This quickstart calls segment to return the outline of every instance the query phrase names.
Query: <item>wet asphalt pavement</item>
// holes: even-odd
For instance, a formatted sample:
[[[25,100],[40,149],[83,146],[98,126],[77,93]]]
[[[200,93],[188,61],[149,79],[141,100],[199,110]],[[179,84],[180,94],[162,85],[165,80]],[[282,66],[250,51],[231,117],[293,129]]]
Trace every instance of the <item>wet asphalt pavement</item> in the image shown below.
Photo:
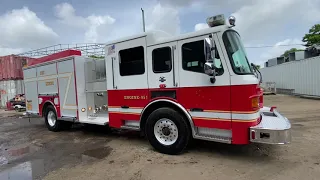
[[[89,128],[78,125],[67,131],[57,132],[57,133],[48,131],[42,119],[36,118],[31,118],[29,123],[29,118],[20,118],[16,116],[10,117],[0,117],[0,180],[25,179],[23,180],[40,179],[48,173],[48,172],[56,170],[63,166],[68,168],[83,163],[90,163],[106,157],[113,150],[108,145],[109,139],[105,136],[109,129],[95,126]]]
[[[236,180],[268,180],[272,179],[287,180],[318,180],[320,176],[320,142],[319,138],[320,132],[320,101],[303,99],[296,97],[278,95],[265,97],[265,105],[274,105],[292,122],[292,143],[287,145],[262,145],[252,144],[245,146],[232,145],[203,141],[193,141],[183,154],[178,156],[171,156],[162,154],[155,151],[145,138],[141,137],[137,132],[109,130],[100,126],[87,128],[77,125],[69,130],[58,132],[52,132],[48,131],[42,119],[33,119],[19,118],[19,116],[5,117],[3,110],[0,110],[0,180],[21,180],[41,179],[50,180],[62,179],[79,180],[87,179],[98,180],[104,179],[139,180],[150,180],[175,179],[192,180],[196,179],[211,180],[225,179]]]

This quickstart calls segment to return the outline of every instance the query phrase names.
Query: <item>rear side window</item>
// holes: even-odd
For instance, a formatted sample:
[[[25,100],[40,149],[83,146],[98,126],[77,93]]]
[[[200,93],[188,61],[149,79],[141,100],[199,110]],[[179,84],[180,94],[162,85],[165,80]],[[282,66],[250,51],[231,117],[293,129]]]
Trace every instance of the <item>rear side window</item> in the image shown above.
[[[121,76],[140,75],[145,73],[144,56],[144,48],[141,46],[137,47],[121,50],[119,52],[119,62],[120,74]]]
[[[152,60],[153,72],[156,73],[163,73],[170,72],[172,68],[172,63],[171,48],[169,47],[161,47],[163,48],[158,48],[153,50],[152,53]]]

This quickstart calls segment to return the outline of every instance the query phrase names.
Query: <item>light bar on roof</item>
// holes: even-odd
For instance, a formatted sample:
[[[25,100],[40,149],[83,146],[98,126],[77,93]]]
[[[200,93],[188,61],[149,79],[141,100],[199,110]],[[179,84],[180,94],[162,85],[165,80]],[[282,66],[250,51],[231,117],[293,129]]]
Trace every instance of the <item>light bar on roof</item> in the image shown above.
[[[207,18],[207,23],[209,27],[213,27],[223,25],[225,25],[225,19],[223,14],[219,15],[210,17]]]

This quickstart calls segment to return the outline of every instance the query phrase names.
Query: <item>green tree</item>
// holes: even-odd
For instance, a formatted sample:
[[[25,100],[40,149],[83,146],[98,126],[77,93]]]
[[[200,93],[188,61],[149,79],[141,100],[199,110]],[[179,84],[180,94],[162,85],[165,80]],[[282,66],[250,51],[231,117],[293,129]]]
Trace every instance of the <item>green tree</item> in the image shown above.
[[[255,64],[253,65],[257,67],[257,69],[260,69],[260,65]]]
[[[320,44],[320,24],[317,24],[313,26],[309,29],[309,33],[305,34],[302,40],[302,41],[306,43],[305,46],[307,47],[311,47],[309,46]]]
[[[96,59],[104,59],[104,56],[101,56],[92,55],[88,56],[88,57]]]

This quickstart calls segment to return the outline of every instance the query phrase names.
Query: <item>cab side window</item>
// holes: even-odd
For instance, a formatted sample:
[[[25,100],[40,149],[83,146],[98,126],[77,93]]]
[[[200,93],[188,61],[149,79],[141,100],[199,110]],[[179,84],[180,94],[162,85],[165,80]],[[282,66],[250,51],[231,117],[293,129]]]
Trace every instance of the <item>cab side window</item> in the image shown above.
[[[144,49],[142,46],[138,46],[140,47],[136,47],[122,50],[119,51],[119,60],[120,74],[121,76],[140,75],[145,73],[144,54]]]
[[[204,64],[208,61],[214,61],[217,68],[216,71],[218,76],[223,74],[223,69],[218,51],[216,49],[214,57],[215,58],[211,58],[210,46],[209,45],[206,40],[200,40],[198,41],[197,41],[186,43],[182,45],[182,66],[184,70],[189,71],[200,73],[204,73]]]
[[[170,47],[161,47],[163,48],[158,48],[153,50],[152,53],[152,64],[153,72],[156,73],[165,73],[170,72],[172,68],[172,64],[171,49]]]

